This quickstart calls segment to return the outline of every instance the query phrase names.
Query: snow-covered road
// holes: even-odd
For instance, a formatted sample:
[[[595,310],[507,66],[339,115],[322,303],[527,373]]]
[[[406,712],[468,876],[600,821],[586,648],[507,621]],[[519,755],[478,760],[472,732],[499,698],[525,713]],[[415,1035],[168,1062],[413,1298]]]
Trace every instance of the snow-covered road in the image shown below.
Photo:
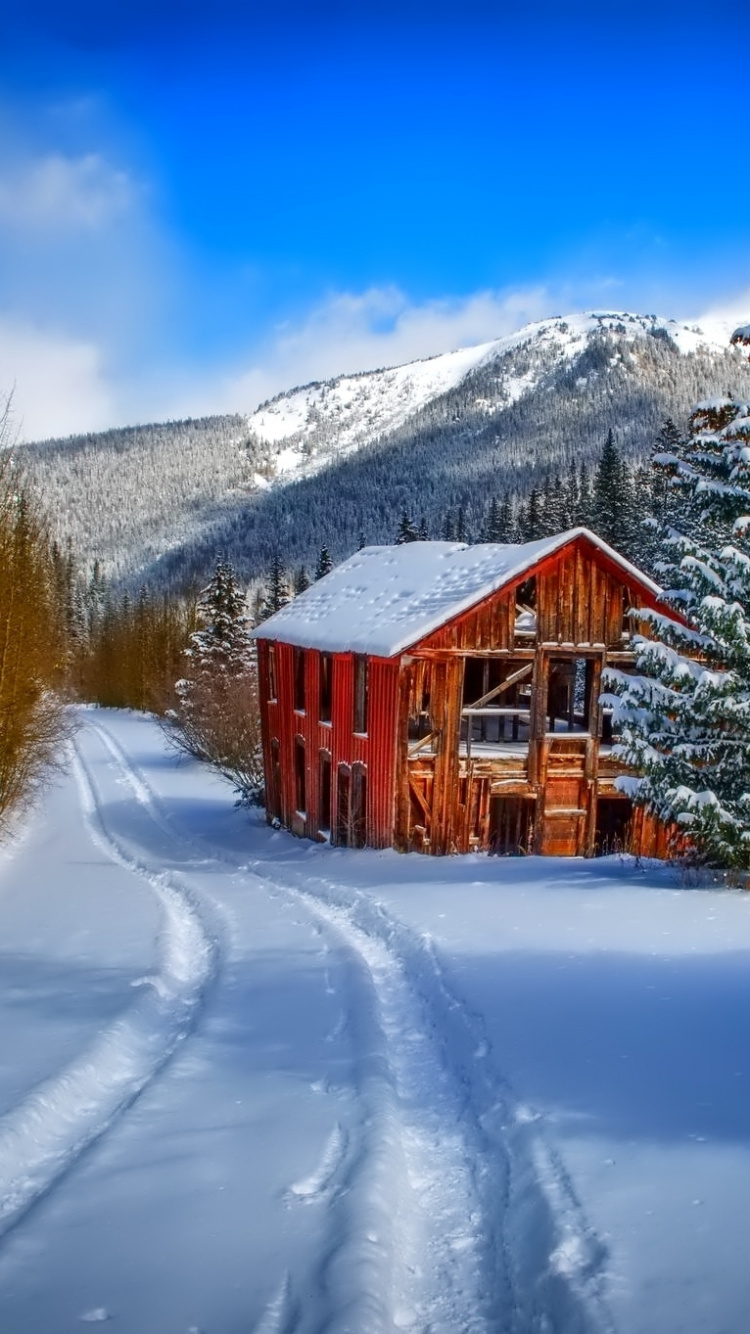
[[[144,717],[84,709],[71,766],[0,863],[0,1328],[10,1334],[63,1334],[105,1320],[126,1334],[387,1334],[491,1334],[745,1334],[750,1297],[744,1241],[750,1216],[750,895],[683,888],[662,868],[643,874],[618,862],[425,858],[330,850],[269,831],[257,816],[235,810],[226,785],[168,751],[156,724]]]

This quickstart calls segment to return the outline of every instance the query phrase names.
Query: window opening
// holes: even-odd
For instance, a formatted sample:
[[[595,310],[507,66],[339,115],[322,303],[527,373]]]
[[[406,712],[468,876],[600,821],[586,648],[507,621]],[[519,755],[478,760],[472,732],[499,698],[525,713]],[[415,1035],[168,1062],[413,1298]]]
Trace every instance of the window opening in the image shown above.
[[[349,766],[341,763],[338,770],[337,812],[336,827],[336,842],[337,846],[345,847],[349,845],[350,784],[351,778]]]
[[[267,647],[268,694],[269,699],[275,701],[277,698],[276,673],[276,657],[274,644],[269,643]]]
[[[271,791],[269,795],[268,809],[273,819],[280,821],[282,817],[281,795],[282,787],[280,757],[280,744],[278,738],[271,738]]]
[[[329,834],[331,829],[331,772],[332,768],[330,751],[324,749],[320,751],[319,760],[319,801],[318,824],[320,832]]]
[[[594,658],[559,658],[551,657],[549,661],[549,674],[547,692],[547,712],[546,733],[568,733],[589,734],[591,721],[591,697],[594,672]]]
[[[319,717],[321,722],[330,722],[332,715],[332,674],[333,662],[331,653],[321,652],[319,659]]]
[[[301,814],[306,814],[306,753],[305,740],[298,735],[295,739],[295,786],[296,810]]]
[[[352,766],[351,789],[350,836],[351,846],[357,848],[365,847],[366,841],[366,812],[367,770],[364,764],[357,762]]]
[[[462,707],[461,739],[466,748],[466,754],[488,752],[513,743],[528,745],[531,704],[531,687],[533,664],[528,661],[476,657],[466,659]]]
[[[430,737],[432,730],[430,707],[432,673],[431,664],[422,660],[416,663],[410,690],[408,729],[408,738],[410,742],[418,742]]]
[[[629,851],[630,843],[631,822],[633,810],[632,803],[628,798],[599,798],[597,802],[595,839],[595,852],[597,857]]]
[[[535,800],[523,797],[492,797],[490,812],[490,832],[489,851],[490,855],[504,855],[517,856],[529,854],[533,851]]]
[[[536,575],[521,583],[516,592],[515,639],[517,646],[532,645],[537,635],[537,594]]]
[[[298,648],[294,648],[294,710],[300,712],[304,712],[305,708],[305,650]]]
[[[355,733],[366,734],[368,729],[368,661],[366,656],[358,654],[354,656],[354,718],[353,729]]]

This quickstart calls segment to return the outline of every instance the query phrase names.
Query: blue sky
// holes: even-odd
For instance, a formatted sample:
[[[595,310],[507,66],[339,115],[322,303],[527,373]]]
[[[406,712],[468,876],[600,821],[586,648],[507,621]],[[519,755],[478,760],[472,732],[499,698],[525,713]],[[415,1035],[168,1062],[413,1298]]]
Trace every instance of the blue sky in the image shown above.
[[[15,388],[18,421],[26,437],[216,410],[250,410],[268,394],[312,378],[396,362],[491,338],[545,315],[589,307],[625,308],[693,319],[716,307],[750,319],[750,194],[743,69],[750,15],[739,3],[651,4],[442,3],[316,4],[193,3],[6,2],[0,64],[0,389]]]

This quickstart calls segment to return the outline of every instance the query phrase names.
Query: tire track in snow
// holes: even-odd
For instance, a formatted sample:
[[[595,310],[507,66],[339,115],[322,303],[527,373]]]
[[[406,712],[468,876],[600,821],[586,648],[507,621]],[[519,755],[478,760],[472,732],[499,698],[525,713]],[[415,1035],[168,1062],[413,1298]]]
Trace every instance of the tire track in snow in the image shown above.
[[[0,1119],[0,1236],[8,1232],[35,1203],[72,1167],[85,1149],[104,1134],[116,1117],[140,1095],[193,1027],[206,990],[218,967],[218,946],[205,930],[194,898],[177,875],[154,870],[131,856],[108,830],[92,776],[78,744],[74,743],[73,766],[85,819],[92,841],[112,860],[147,882],[158,898],[164,915],[159,941],[160,960],[158,972],[142,980],[135,1002],[58,1074],[44,1081]]]
[[[430,1015],[410,985],[402,961],[389,942],[354,922],[347,912],[304,887],[270,878],[259,864],[250,874],[270,896],[301,904],[348,960],[352,1046],[357,1056],[357,1100],[361,1120],[347,1142],[336,1126],[319,1166],[305,1181],[292,1184],[287,1195],[301,1202],[324,1199],[328,1207],[328,1236],[321,1249],[320,1280],[329,1313],[325,1334],[349,1331],[390,1334],[394,1328],[445,1334],[488,1334],[499,1327],[496,1283],[489,1284],[484,1252],[494,1250],[496,1231],[483,1216],[476,1174],[477,1146],[466,1141],[465,1089],[452,1081],[433,1036]],[[97,722],[96,728],[117,764],[132,771],[131,787],[165,828],[170,827],[154,791],[111,733]],[[196,841],[184,835],[182,841],[195,849]]]
[[[222,850],[211,850],[223,861],[253,875],[272,896],[292,895],[340,940],[359,970],[360,1011],[354,1024],[354,1045],[370,1054],[360,1073],[359,1097],[364,1110],[359,1148],[325,1178],[332,1212],[330,1252],[321,1269],[333,1312],[325,1334],[355,1330],[378,1334],[395,1328],[441,1334],[612,1334],[614,1325],[604,1297],[605,1246],[588,1222],[562,1162],[545,1135],[543,1118],[523,1105],[488,1059],[491,1049],[483,1022],[453,991],[429,936],[419,935],[364,892],[323,877],[313,877],[284,868],[271,879],[267,864],[257,859],[243,865]],[[107,729],[96,726],[113,757],[132,772],[131,784],[162,826],[177,837],[150,784]],[[180,842],[194,849],[210,847],[205,841],[180,834]]]
[[[586,1217],[560,1157],[545,1135],[544,1118],[519,1101],[508,1081],[488,1061],[491,1050],[482,1016],[473,1013],[452,989],[430,937],[419,935],[366,893],[323,877],[309,877],[295,874],[298,892],[318,903],[325,913],[334,912],[368,940],[380,943],[396,962],[411,993],[411,1008],[421,1005],[425,1033],[432,1035],[433,1052],[444,1072],[446,1088],[442,1093],[434,1084],[434,1067],[422,1090],[425,1105],[418,1112],[430,1146],[430,1131],[452,1130],[455,1150],[472,1162],[478,1205],[470,1241],[477,1257],[489,1329],[521,1334],[614,1334],[615,1325],[604,1296],[604,1267],[608,1251]],[[444,1329],[474,1330],[465,1314],[463,1323],[445,1325]],[[433,1100],[442,1102],[435,1122]],[[430,1334],[444,1326],[429,1324]]]

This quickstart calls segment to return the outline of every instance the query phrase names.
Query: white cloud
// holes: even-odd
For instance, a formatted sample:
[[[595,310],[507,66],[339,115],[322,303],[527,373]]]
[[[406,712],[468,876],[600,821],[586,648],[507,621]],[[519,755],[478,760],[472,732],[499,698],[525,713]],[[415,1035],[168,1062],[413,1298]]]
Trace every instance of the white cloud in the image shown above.
[[[94,344],[68,337],[62,333],[41,329],[0,316],[0,392],[3,396],[13,391],[13,422],[22,441],[106,428],[119,423],[121,410],[112,386],[107,383],[100,351]]]
[[[361,294],[337,293],[319,305],[296,327],[282,326],[262,349],[253,366],[225,377],[214,391],[225,410],[252,411],[259,402],[280,391],[313,380],[407,362],[495,339],[532,321],[566,310],[564,295],[542,287],[506,292],[485,291],[462,297],[412,303],[398,288],[372,288]]]
[[[63,231],[97,231],[120,217],[130,208],[136,192],[131,177],[124,171],[114,168],[98,154],[90,153],[76,158],[52,154],[5,171],[0,179],[0,220],[13,227],[52,231],[56,235]]]

